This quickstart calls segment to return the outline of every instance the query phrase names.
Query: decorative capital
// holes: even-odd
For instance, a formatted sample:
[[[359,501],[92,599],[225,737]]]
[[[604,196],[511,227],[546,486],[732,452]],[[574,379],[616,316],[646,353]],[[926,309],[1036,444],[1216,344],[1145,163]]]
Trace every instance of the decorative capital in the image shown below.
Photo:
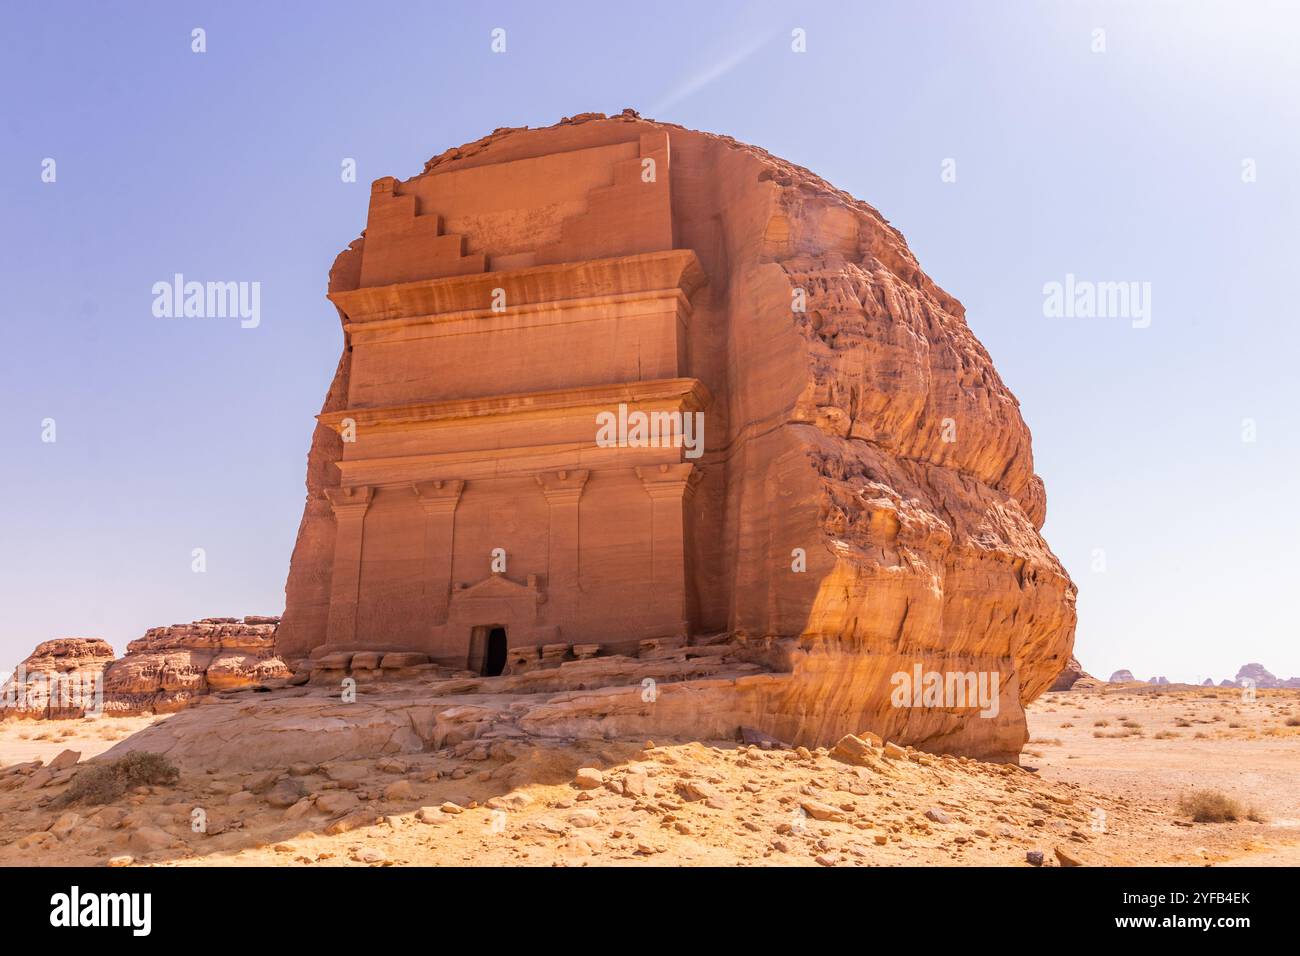
[[[360,486],[341,486],[325,489],[325,493],[333,508],[336,518],[345,518],[349,517],[358,518],[364,515],[373,497],[373,487],[362,485]]]
[[[641,480],[648,495],[653,499],[681,499],[690,494],[702,476],[702,472],[692,462],[643,466],[637,466],[634,471]]]
[[[553,504],[570,502],[575,503],[579,500],[589,476],[589,470],[564,470],[553,472],[544,472],[536,475],[536,479],[549,503]]]
[[[465,485],[463,480],[440,480],[412,482],[412,489],[419,499],[422,506],[427,514],[445,514],[454,512]]]

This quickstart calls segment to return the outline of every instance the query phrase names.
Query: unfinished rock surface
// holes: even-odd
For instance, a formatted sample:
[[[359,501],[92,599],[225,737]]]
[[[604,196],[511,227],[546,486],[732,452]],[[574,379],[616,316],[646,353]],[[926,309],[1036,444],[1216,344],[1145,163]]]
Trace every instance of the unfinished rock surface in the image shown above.
[[[328,291],[343,324],[344,346],[307,459],[307,500],[286,586],[286,613],[276,641],[285,659],[404,651],[491,677],[516,661],[639,656],[643,646],[691,647],[703,635],[728,634],[734,659],[758,671],[657,699],[670,702],[637,718],[619,700],[560,700],[521,723],[623,734],[646,728],[748,727],[790,742],[827,744],[861,730],[932,750],[1011,758],[1026,740],[1023,705],[1051,686],[1072,652],[1075,588],[1041,536],[1046,501],[1018,405],[964,321],[963,307],[922,272],[900,234],[873,209],[801,168],[731,139],[644,120],[628,110],[613,118],[590,113],[545,129],[505,129],[429,160],[420,176],[374,183],[367,231],[334,261]],[[601,445],[596,416],[619,410],[704,415],[702,455],[680,446]],[[997,675],[996,715],[950,699],[920,705],[891,703],[898,674]]]

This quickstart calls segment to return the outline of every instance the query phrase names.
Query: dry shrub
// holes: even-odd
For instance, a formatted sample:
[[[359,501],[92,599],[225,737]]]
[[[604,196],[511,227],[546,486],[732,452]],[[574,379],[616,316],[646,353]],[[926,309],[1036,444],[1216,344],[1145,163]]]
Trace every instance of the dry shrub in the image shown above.
[[[52,804],[56,806],[78,803],[101,804],[113,802],[132,788],[143,785],[171,785],[179,779],[179,770],[161,754],[140,751],[130,753],[112,762],[91,764],[80,770],[73,778],[67,789]]]
[[[1190,817],[1194,823],[1207,823],[1234,822],[1244,815],[1239,803],[1220,791],[1207,789],[1195,791],[1182,797],[1179,806],[1180,811]]]

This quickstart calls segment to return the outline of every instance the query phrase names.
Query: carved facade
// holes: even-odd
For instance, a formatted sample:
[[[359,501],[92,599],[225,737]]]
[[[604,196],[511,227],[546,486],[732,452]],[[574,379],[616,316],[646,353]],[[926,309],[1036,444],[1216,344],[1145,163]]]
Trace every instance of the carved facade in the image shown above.
[[[1023,704],[1047,689],[1071,652],[1075,588],[1040,534],[1047,504],[1017,403],[965,322],[962,306],[923,273],[902,238],[875,210],[799,167],[733,140],[626,115],[584,116],[544,129],[503,130],[435,158],[413,179],[374,183],[367,232],[335,260],[328,293],[341,318],[346,344],[312,441],[306,506],[292,560],[276,647],[287,662],[351,651],[409,651],[486,674],[601,654],[638,652],[649,666],[671,655],[687,667],[728,645],[737,660],[770,672],[737,676],[707,705],[694,687],[656,703],[659,731],[671,710],[680,729],[716,733],[734,721],[793,741],[826,743],[860,730],[961,753],[1014,754],[1026,738]],[[1000,700],[995,717],[956,707],[899,707],[890,702],[894,678],[921,671],[997,676]],[[600,442],[597,415],[628,412],[704,414],[703,448]]]
[[[326,625],[318,647],[420,649],[442,663],[496,672],[504,649],[587,642],[634,653],[641,639],[688,636],[695,606],[689,545],[695,531],[690,499],[704,469],[675,445],[603,447],[597,444],[597,416],[625,406],[631,413],[706,411],[711,393],[689,367],[691,298],[706,280],[697,256],[673,243],[668,135],[662,131],[610,146],[510,162],[398,184],[390,178],[375,182],[356,287],[332,290],[350,346],[346,402],[318,419],[339,436],[338,485],[324,488],[334,524]],[[553,239],[528,248],[495,240],[493,213],[503,207],[517,221],[521,206],[540,219],[557,219]]]

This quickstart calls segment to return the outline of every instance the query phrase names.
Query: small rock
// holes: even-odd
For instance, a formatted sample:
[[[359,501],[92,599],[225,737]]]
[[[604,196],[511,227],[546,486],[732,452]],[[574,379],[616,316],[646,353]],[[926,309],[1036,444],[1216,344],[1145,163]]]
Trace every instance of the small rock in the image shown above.
[[[1044,861],[1044,855],[1042,851],[1038,850],[1033,850],[1026,853],[1026,861],[1031,865],[1037,867],[1042,865]]]
[[[146,826],[136,830],[131,834],[128,840],[128,848],[138,854],[148,853],[168,848],[173,844],[173,837],[166,832],[156,827]]]
[[[332,822],[324,831],[328,835],[336,835],[349,832],[360,828],[375,825],[378,821],[378,817],[373,811],[359,810]]]
[[[384,799],[388,801],[397,801],[413,799],[416,795],[413,787],[407,780],[398,780],[385,788],[383,795]]]
[[[355,795],[349,792],[336,790],[323,793],[315,798],[315,807],[324,813],[331,814],[336,814],[348,812],[357,806],[359,801]]]
[[[931,821],[942,824],[947,824],[951,822],[950,816],[944,812],[935,808],[932,808],[926,811],[925,816]]]
[[[61,840],[67,837],[81,822],[81,816],[74,812],[65,812],[47,829]]]
[[[804,800],[799,804],[807,815],[815,819],[830,822],[844,822],[847,818],[844,812],[832,806],[813,800]]]
[[[118,855],[110,858],[107,863],[107,866],[115,868],[122,867],[128,867],[134,863],[134,857],[127,855]]]
[[[1062,867],[1080,867],[1085,865],[1080,858],[1065,850],[1058,846],[1054,848],[1054,853]]]
[[[593,768],[581,768],[576,772],[574,784],[580,789],[587,790],[599,788],[604,785],[604,775],[600,770]]]
[[[266,795],[265,799],[271,806],[285,808],[294,806],[302,797],[305,790],[298,780],[291,778],[286,778],[277,783]]]
[[[80,759],[81,753],[70,749],[66,749],[61,752],[48,764],[47,769],[51,771],[60,771],[75,766]]]
[[[301,799],[286,809],[284,816],[285,819],[298,819],[312,812],[315,807],[315,800],[309,796]]]

